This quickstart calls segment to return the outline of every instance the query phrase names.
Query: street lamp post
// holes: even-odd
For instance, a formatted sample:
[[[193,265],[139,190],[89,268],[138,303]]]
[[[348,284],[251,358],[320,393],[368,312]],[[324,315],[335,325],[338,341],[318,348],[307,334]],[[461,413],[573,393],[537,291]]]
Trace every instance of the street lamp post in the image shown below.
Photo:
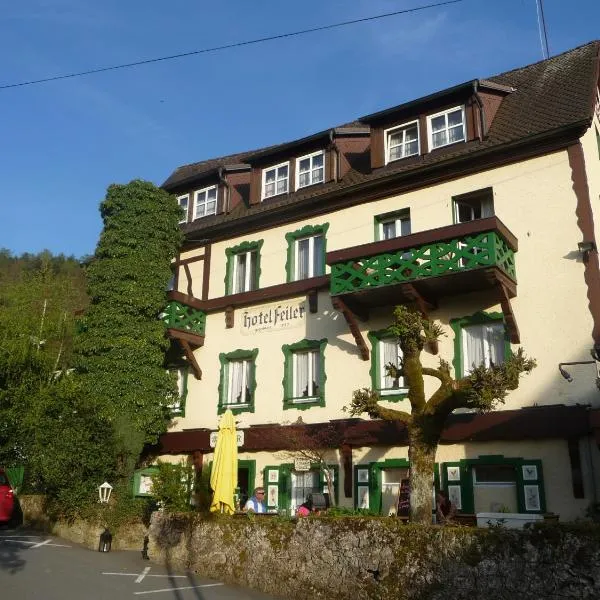
[[[107,504],[109,501],[111,493],[113,488],[106,480],[103,484],[98,487],[99,497],[99,502],[102,504]]]

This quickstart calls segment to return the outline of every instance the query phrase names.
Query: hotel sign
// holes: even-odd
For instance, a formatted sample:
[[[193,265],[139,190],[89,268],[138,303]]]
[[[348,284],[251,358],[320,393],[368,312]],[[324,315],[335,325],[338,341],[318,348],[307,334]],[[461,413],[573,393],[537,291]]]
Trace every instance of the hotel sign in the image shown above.
[[[304,326],[306,322],[306,311],[305,302],[304,300],[250,309],[246,310],[242,312],[240,321],[241,333],[247,335],[269,331],[288,329]]]

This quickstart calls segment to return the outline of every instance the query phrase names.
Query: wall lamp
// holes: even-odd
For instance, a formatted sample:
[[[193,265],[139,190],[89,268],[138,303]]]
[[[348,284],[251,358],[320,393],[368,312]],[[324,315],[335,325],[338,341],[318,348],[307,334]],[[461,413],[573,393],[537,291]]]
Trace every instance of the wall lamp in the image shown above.
[[[583,241],[578,243],[578,249],[581,255],[584,262],[587,262],[589,258],[589,253],[597,249],[595,241]]]
[[[586,361],[582,361],[564,362],[559,363],[558,368],[561,375],[567,382],[571,383],[573,380],[573,378],[569,372],[562,367],[565,365],[578,365],[595,364],[597,373],[597,383],[600,388],[600,343],[596,342],[590,352],[593,360]]]

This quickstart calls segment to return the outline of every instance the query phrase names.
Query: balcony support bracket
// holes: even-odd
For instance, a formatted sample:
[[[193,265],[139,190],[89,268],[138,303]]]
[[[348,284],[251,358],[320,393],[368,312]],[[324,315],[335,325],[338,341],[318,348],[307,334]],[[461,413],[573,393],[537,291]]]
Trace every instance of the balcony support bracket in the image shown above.
[[[498,287],[500,292],[500,302],[508,330],[511,343],[516,344],[520,344],[520,333],[512,307],[508,291],[502,283],[499,283]]]
[[[179,340],[187,359],[190,364],[195,377],[197,380],[201,380],[202,376],[202,372],[200,367],[198,363],[195,358],[193,351],[189,343],[185,340]]]
[[[202,377],[202,371],[195,358],[193,350],[204,345],[204,336],[193,334],[187,331],[173,328],[169,328],[167,331],[167,336],[171,339],[176,340],[180,345],[191,367],[196,379],[200,380]]]
[[[410,283],[405,283],[401,285],[402,292],[405,297],[416,303],[421,313],[426,317],[436,306],[435,302],[427,299],[417,290],[414,284]]]
[[[334,309],[342,313],[356,342],[362,360],[368,361],[370,356],[370,352],[361,332],[357,322],[356,316],[343,300],[339,297],[332,297],[332,304]]]

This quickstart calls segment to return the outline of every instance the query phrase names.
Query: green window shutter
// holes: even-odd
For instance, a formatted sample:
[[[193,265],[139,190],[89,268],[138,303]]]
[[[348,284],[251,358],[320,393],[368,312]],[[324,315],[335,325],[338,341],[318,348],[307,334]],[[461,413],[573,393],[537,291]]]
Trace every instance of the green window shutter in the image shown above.
[[[467,326],[491,323],[496,323],[500,321],[504,321],[504,314],[500,312],[485,313],[487,312],[478,312],[472,315],[449,320],[454,333],[454,356],[453,363],[456,379],[460,379],[464,376],[463,371],[463,358],[464,350],[462,340],[462,329]],[[510,341],[506,327],[505,326],[504,345],[504,355],[505,359],[509,357],[511,352]]]
[[[307,225],[293,232],[289,232],[285,236],[288,245],[287,252],[287,258],[285,267],[286,271],[286,281],[291,282],[296,280],[295,266],[296,262],[296,241],[303,238],[320,235],[323,235],[323,265],[325,265],[325,257],[327,250],[327,240],[326,236],[329,226],[329,222],[321,225]],[[317,275],[322,275],[322,272]]]
[[[235,257],[239,254],[250,252],[256,252],[257,256],[255,272],[256,289],[260,289],[261,259],[261,252],[264,241],[263,239],[252,242],[245,242],[225,250],[226,255],[225,290],[225,295],[229,295],[233,294],[234,284],[233,280]]]
[[[354,466],[354,505],[355,509],[360,509],[371,510],[371,465],[367,464]]]
[[[231,409],[234,415],[244,412],[255,412],[255,398],[257,382],[256,379],[256,359],[258,355],[258,347],[251,350],[247,350],[239,349],[229,353],[219,353],[220,369],[220,374],[218,390],[219,403],[218,406],[218,414],[224,413],[227,409]],[[237,408],[232,404],[227,404],[228,394],[228,362],[237,360],[247,360],[251,361],[251,366],[249,370],[249,376],[251,380],[248,385],[251,395],[249,404]]]
[[[380,345],[380,340],[389,339],[397,337],[388,329],[367,332],[367,336],[371,344],[372,349],[371,354],[371,364],[370,368],[371,384],[372,389],[381,393],[381,386],[380,377],[382,366],[382,361]],[[384,400],[396,402],[407,398],[408,391],[400,391],[397,393],[386,393],[380,397]]]
[[[283,389],[283,409],[290,409],[305,410],[317,406],[325,407],[325,385],[327,377],[325,370],[325,348],[327,344],[327,338],[319,340],[310,340],[306,339],[294,344],[282,345],[282,351],[284,355],[284,377],[282,381]],[[319,349],[319,360],[320,372],[319,391],[313,402],[298,402],[298,398],[294,398],[294,353],[310,350],[316,350]]]
[[[280,470],[280,466],[268,466],[264,468],[263,475],[263,485],[265,492],[265,503],[267,510],[280,510],[282,506],[281,502],[282,500],[279,493],[281,481]]]
[[[152,497],[151,486],[151,477],[158,472],[158,467],[148,467],[146,468],[136,470],[133,475],[133,496],[140,497]]]
[[[519,508],[519,512],[524,513],[536,513],[538,514],[546,512],[546,506],[543,479],[542,464],[542,460],[531,460],[521,459],[516,462],[517,495]]]
[[[441,463],[441,488],[447,492],[452,502],[456,507],[458,511],[465,513],[474,513],[474,500],[472,476],[471,469],[467,461]]]

